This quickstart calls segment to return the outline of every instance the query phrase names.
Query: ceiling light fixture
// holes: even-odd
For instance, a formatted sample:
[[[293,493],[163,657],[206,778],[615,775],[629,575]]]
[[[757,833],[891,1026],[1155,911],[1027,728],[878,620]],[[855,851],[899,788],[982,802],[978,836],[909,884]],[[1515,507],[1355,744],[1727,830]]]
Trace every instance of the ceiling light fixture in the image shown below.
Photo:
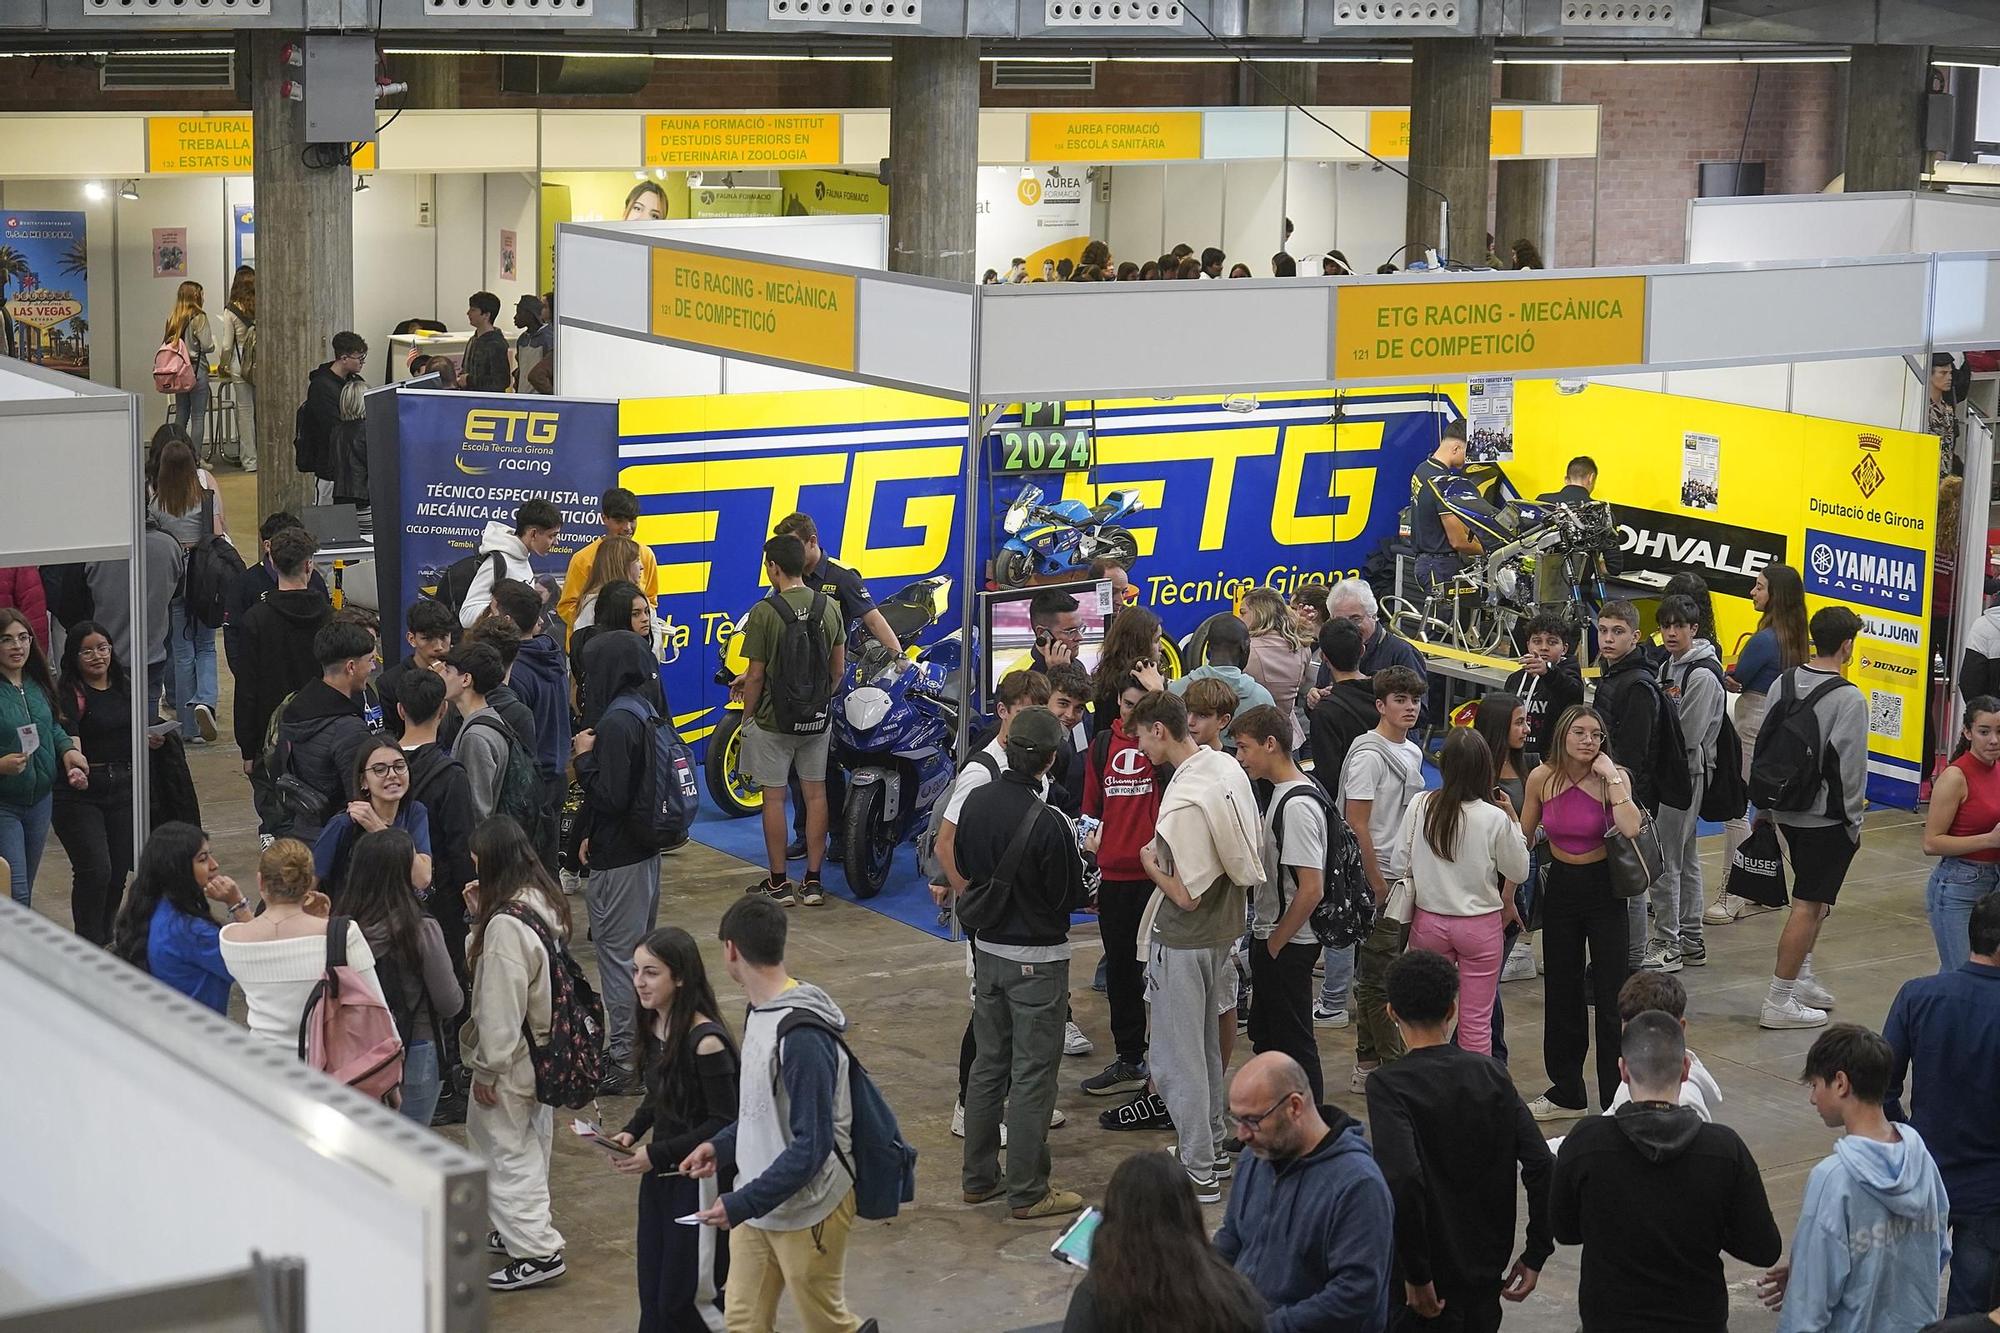
[[[128,179],[120,185],[119,195],[121,199],[136,201],[141,198],[136,179]]]

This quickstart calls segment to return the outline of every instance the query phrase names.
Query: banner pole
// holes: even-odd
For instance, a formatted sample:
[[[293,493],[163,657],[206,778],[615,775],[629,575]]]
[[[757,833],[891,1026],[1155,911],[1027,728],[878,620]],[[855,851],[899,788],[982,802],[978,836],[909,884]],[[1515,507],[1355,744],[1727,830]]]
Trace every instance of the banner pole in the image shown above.
[[[975,653],[985,647],[977,642],[976,629],[978,593],[978,533],[980,528],[977,506],[985,426],[980,386],[983,287],[975,285],[972,290],[969,373],[966,395],[968,414],[968,445],[965,460],[963,492],[964,496],[962,580],[960,598],[962,647],[955,763],[965,761],[969,747],[976,686]]]

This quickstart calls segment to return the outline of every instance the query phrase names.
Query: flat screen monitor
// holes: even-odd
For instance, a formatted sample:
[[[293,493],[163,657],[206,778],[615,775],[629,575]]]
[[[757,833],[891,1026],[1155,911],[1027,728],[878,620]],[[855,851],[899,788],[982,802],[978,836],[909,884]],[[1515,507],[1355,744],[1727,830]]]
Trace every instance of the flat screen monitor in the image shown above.
[[[981,639],[984,665],[983,679],[988,705],[1000,680],[1012,671],[1035,665],[1035,649],[1057,638],[1075,645],[1075,660],[1087,671],[1095,669],[1114,608],[1113,584],[1107,579],[1041,585],[981,593]]]

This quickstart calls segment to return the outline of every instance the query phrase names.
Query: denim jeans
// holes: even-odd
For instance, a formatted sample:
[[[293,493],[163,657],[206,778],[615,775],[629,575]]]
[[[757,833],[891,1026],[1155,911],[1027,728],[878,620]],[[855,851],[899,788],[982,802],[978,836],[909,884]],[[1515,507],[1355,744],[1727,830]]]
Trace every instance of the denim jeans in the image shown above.
[[[169,633],[174,697],[170,700],[180,720],[183,739],[190,740],[199,734],[193,709],[195,703],[206,704],[212,712],[219,708],[219,687],[217,675],[216,630],[189,617],[183,599],[175,597],[169,606]]]
[[[1354,945],[1338,949],[1327,945],[1323,950],[1323,974],[1320,998],[1321,1007],[1329,1009],[1343,1009],[1347,1007],[1355,963]]]
[[[1967,963],[1970,953],[1969,920],[1973,906],[1984,895],[2000,887],[2000,862],[1983,862],[1948,856],[1942,858],[1931,874],[1926,885],[1925,905],[1940,961],[1940,972],[1955,971]]]
[[[11,874],[11,891],[14,901],[25,908],[30,905],[33,884],[49,831],[52,813],[52,796],[46,792],[39,800],[24,806],[0,800],[0,859],[4,859]]]
[[[209,374],[201,356],[196,354],[195,383],[191,391],[174,395],[176,421],[186,432],[192,444],[198,464],[201,460],[210,392]]]
[[[1966,1214],[1955,1211],[1950,1216],[1952,1247],[1949,1288],[1945,1308],[1947,1318],[1991,1310],[2000,1300],[2000,1284],[1995,1283],[2000,1274],[2000,1214]]]
[[[441,1082],[437,1046],[431,1041],[413,1041],[406,1047],[400,1114],[421,1126],[428,1127],[440,1096]]]

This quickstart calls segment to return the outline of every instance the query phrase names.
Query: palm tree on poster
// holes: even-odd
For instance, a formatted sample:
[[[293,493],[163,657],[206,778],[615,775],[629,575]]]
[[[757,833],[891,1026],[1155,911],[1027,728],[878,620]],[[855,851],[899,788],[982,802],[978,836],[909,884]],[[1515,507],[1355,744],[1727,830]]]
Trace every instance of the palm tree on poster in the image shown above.
[[[59,261],[60,272],[65,276],[86,277],[88,266],[86,243],[81,238],[72,243]]]
[[[24,293],[32,277],[32,267],[27,257],[14,246],[0,245],[0,304],[4,304],[5,290],[10,280],[18,283]],[[18,352],[24,360],[28,358],[29,344],[34,338],[34,331],[28,326],[15,320],[18,342]]]
[[[84,367],[88,366],[87,336],[89,329],[89,322],[86,316],[79,314],[66,322],[71,333],[73,361],[79,366]]]

